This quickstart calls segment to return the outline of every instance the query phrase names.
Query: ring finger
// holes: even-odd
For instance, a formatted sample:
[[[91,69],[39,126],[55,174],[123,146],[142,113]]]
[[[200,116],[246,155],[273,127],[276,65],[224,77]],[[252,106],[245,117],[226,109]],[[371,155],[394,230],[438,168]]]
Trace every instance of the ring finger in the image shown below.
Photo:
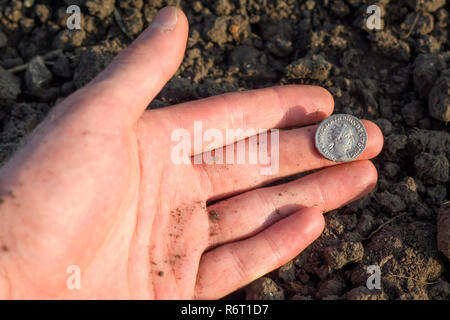
[[[271,187],[255,189],[212,205],[208,207],[208,213],[215,219],[210,219],[209,248],[225,243],[249,237],[259,232],[275,222],[305,207],[317,207],[323,212],[333,210],[369,193],[375,185],[377,180],[377,170],[369,160],[362,160],[326,168],[291,182]]]

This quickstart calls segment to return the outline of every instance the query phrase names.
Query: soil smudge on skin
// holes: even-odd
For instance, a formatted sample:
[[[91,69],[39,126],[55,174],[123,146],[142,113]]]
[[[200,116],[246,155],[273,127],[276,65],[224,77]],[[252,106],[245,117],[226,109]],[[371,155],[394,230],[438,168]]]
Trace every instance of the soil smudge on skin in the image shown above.
[[[219,221],[220,219],[219,214],[215,211],[217,210],[210,210],[208,213],[209,219],[212,221]]]

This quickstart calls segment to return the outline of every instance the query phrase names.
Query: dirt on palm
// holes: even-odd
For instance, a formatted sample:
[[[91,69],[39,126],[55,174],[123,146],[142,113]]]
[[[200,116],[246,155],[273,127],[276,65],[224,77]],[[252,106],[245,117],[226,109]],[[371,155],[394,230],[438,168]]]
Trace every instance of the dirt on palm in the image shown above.
[[[156,12],[165,5],[180,5],[187,15],[190,23],[188,46],[184,61],[176,74],[148,108],[156,108],[231,91],[250,89],[290,83],[322,85],[332,93],[336,102],[335,113],[346,113],[375,121],[384,132],[385,150],[374,160],[379,172],[379,182],[375,190],[363,199],[326,215],[326,228],[319,240],[286,265],[233,294],[233,298],[266,299],[450,299],[450,215],[447,203],[450,189],[449,170],[450,140],[447,124],[450,119],[450,97],[449,4],[444,0],[367,1],[363,0],[221,0],[205,1],[81,0],[75,1],[23,0],[0,0],[0,163],[4,163],[18,147],[23,139],[58,101],[84,85],[108,65],[115,55],[128,45],[151,21]],[[71,31],[66,28],[67,8],[71,4],[79,5],[82,12],[81,30]],[[368,6],[374,4],[380,8],[382,23],[380,30],[369,30],[366,25]],[[368,278],[367,266],[379,265],[381,273],[381,289],[368,289],[366,282]]]

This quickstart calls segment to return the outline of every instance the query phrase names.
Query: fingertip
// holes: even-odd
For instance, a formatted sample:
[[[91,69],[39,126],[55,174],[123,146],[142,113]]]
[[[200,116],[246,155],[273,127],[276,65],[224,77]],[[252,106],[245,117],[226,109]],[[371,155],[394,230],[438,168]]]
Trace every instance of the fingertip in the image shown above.
[[[294,125],[318,122],[326,118],[332,114],[334,109],[334,101],[333,97],[329,91],[322,87],[311,85],[301,85],[291,84],[273,88],[275,88],[284,94],[290,95],[289,101],[292,101],[291,104],[298,106],[300,111],[302,112],[290,114],[290,120],[288,125]]]
[[[150,33],[154,29],[159,29],[162,31],[171,31],[177,29],[182,31],[188,28],[188,20],[184,12],[179,8],[175,6],[166,6],[158,11],[154,17],[151,23],[147,29],[143,31],[143,35]]]
[[[370,160],[360,160],[342,164],[325,169],[319,172],[318,184],[325,186],[319,194],[323,194],[326,195],[323,205],[325,213],[368,195],[375,188],[378,178],[378,173],[376,168]],[[332,183],[329,181],[335,181]],[[314,174],[312,175],[314,179]]]
[[[183,10],[181,8],[173,6],[169,6],[162,9],[162,10],[166,8],[174,8],[172,9],[176,12],[177,18],[177,23],[176,27],[180,29],[180,31],[184,32],[186,34],[186,38],[189,30],[189,22],[187,17]]]
[[[186,15],[182,9],[178,7],[175,7],[177,11],[178,16],[178,20],[179,19],[183,20],[183,24],[184,22],[188,27],[188,19]]]
[[[369,181],[376,181],[378,178],[378,172],[374,164],[369,160],[366,160],[362,162],[365,167],[365,171],[367,172],[366,176],[367,176]]]
[[[313,240],[317,239],[322,233],[324,229],[325,225],[325,219],[322,211],[317,205],[312,207],[304,208],[298,211],[298,213],[301,217],[302,220],[301,227],[311,238]]]
[[[367,146],[363,153],[361,154],[360,158],[365,159],[370,159],[376,157],[381,151],[383,147],[384,142],[384,138],[381,130],[374,122],[367,120],[362,120],[364,126],[366,130],[368,137]]]
[[[313,94],[316,98],[316,104],[323,114],[323,118],[325,118],[329,116],[333,113],[334,109],[334,99],[332,94],[326,89],[322,87],[318,86],[308,86],[309,88],[313,93]]]
[[[109,104],[99,104],[98,108],[109,113],[112,108],[116,111],[115,116],[111,117],[120,123],[125,122],[129,125],[134,125],[137,120],[143,113],[151,101],[161,90],[177,71],[184,57],[188,35],[188,20],[183,11],[178,8],[169,6],[162,9],[157,13],[149,27],[142,32],[129,46],[118,54],[104,71],[99,74],[89,85],[94,88],[96,96],[107,100]]]
[[[378,178],[378,172],[374,164],[369,160],[363,160],[361,161],[357,161],[355,164],[359,165],[360,176],[359,174],[361,186],[365,187],[363,189],[363,193],[366,194],[373,190],[373,189],[376,185]]]
[[[317,87],[320,89],[322,98],[323,99],[322,104],[324,106],[325,112],[327,117],[331,115],[333,113],[335,104],[333,95],[326,89],[321,87]]]
[[[173,6],[167,6],[158,11],[158,12],[151,23],[131,45],[130,47],[136,46],[140,46],[144,47],[150,43],[149,40],[158,45],[157,53],[162,52],[166,53],[167,57],[166,59],[172,59],[176,58],[180,63],[184,55],[186,45],[188,37],[189,27],[188,19],[185,14],[180,8]],[[147,59],[150,56],[146,56]]]

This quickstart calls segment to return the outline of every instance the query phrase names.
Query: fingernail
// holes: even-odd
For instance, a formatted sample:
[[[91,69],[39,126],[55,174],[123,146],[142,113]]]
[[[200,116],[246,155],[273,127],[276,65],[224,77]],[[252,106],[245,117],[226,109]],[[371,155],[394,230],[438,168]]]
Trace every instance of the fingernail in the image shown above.
[[[175,7],[170,6],[164,8],[159,11],[153,20],[152,24],[151,25],[152,28],[159,28],[162,30],[172,30],[176,25],[178,21],[178,9]]]

